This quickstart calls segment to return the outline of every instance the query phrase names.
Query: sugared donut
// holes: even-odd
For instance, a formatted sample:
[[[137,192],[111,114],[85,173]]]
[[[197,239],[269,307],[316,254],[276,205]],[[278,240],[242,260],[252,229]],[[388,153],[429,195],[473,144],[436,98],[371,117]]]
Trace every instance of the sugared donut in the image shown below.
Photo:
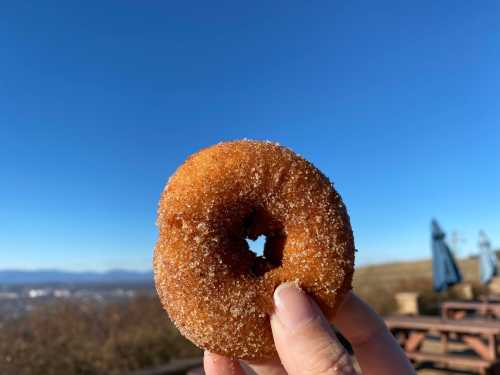
[[[229,357],[252,360],[271,358],[276,355],[268,317],[273,311],[272,293],[281,282],[295,281],[313,297],[327,316],[332,319],[343,296],[351,287],[354,258],[354,242],[348,215],[341,198],[326,177],[310,163],[290,150],[273,143],[243,140],[218,144],[202,150],[188,158],[169,180],[160,200],[157,223],[160,232],[154,255],[154,267],[156,287],[162,303],[181,333],[200,347]],[[261,234],[267,236],[263,256],[258,256],[248,249],[246,238],[254,239]]]

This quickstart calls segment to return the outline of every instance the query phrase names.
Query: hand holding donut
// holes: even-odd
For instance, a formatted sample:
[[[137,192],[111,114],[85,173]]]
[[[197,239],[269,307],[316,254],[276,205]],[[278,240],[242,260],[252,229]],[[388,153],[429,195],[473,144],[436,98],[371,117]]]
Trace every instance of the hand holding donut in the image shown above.
[[[346,207],[328,178],[309,162],[289,149],[270,142],[244,140],[223,143],[201,150],[187,159],[169,180],[162,194],[158,211],[159,236],[154,253],[154,269],[157,292],[164,307],[180,332],[198,346],[206,350],[205,367],[209,375],[243,375],[243,367],[256,374],[326,375],[355,373],[350,359],[332,332],[329,322],[334,322],[351,343],[365,375],[412,374],[413,370],[380,318],[350,291],[354,267],[354,239]],[[267,236],[262,256],[250,252],[246,239],[255,239],[260,235]]]
[[[334,375],[357,374],[350,357],[337,339],[326,319],[312,299],[293,284],[282,284],[276,291],[274,295],[276,311],[271,318],[271,325],[279,360],[263,362],[241,362],[213,353],[205,352],[204,365],[206,375],[243,375],[247,374],[268,375]],[[367,375],[385,375],[390,374],[407,375],[416,373],[398,344],[387,329],[379,316],[366,304],[353,293],[349,291],[337,313],[335,324],[351,343],[363,373]]]

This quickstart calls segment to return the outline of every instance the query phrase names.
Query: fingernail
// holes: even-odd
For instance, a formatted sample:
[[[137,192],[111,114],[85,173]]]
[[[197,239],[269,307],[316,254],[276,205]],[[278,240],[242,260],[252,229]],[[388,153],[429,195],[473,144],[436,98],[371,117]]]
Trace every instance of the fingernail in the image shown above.
[[[308,321],[312,320],[316,315],[316,313],[312,306],[308,296],[295,283],[285,283],[278,286],[274,293],[274,301],[276,309],[276,315],[283,324],[289,328],[293,329]]]

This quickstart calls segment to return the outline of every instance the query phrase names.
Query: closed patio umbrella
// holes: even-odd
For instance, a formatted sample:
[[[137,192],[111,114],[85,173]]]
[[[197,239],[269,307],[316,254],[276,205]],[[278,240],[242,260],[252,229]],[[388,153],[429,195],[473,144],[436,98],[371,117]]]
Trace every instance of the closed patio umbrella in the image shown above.
[[[492,253],[491,249],[491,245],[489,240],[485,233],[482,230],[479,234],[480,238],[479,244],[480,250],[479,259],[479,263],[480,279],[481,283],[486,284],[490,282],[493,277],[497,275],[497,271],[496,256]]]
[[[431,226],[432,232],[432,238],[431,242],[432,254],[433,284],[434,291],[441,292],[446,290],[451,286],[460,283],[462,280],[462,276],[456,263],[454,257],[445,241],[445,234],[440,227],[436,220],[432,220]]]

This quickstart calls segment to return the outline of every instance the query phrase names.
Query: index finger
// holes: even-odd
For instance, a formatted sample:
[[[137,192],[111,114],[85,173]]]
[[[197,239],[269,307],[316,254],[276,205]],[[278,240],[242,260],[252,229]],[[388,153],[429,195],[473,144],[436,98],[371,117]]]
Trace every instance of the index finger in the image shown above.
[[[415,374],[414,369],[400,346],[389,331],[381,317],[367,304],[358,297],[353,292],[349,292],[345,297],[343,302],[338,311],[334,321],[335,325],[351,344],[354,352],[365,375],[408,374]]]

